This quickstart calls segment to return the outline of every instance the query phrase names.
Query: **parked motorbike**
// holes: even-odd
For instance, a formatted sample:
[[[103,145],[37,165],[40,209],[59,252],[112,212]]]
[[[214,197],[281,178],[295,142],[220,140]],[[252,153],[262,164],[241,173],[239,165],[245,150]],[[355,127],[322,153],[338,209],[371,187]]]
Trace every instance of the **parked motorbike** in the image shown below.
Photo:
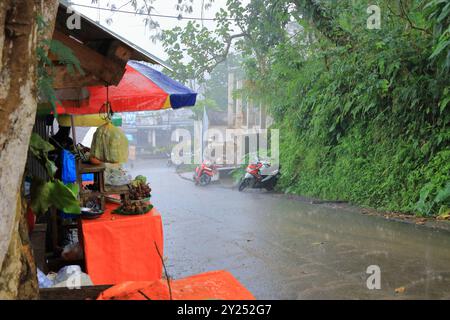
[[[193,179],[196,185],[204,186],[208,185],[211,181],[213,176],[216,174],[217,170],[216,166],[211,162],[209,161],[204,161],[203,163],[196,168]]]
[[[239,185],[239,191],[243,191],[247,188],[256,188],[260,189],[264,188],[269,191],[272,191],[275,187],[281,174],[280,172],[280,168],[274,170],[269,162],[261,161],[257,159],[256,163],[252,163],[247,166],[245,175],[242,179]]]

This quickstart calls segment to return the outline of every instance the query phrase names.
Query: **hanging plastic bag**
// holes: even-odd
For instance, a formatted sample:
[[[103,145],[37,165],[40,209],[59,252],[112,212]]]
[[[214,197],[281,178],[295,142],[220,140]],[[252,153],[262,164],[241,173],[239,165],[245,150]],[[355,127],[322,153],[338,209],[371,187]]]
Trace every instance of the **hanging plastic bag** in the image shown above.
[[[97,159],[103,162],[112,163],[126,163],[128,160],[128,140],[126,136],[121,129],[116,127],[109,122],[108,123],[99,127],[94,134],[91,147],[91,155]]]
[[[73,183],[77,180],[76,172],[76,168],[75,157],[70,151],[66,150],[63,149],[61,155],[62,170],[62,174],[61,178],[64,184]]]

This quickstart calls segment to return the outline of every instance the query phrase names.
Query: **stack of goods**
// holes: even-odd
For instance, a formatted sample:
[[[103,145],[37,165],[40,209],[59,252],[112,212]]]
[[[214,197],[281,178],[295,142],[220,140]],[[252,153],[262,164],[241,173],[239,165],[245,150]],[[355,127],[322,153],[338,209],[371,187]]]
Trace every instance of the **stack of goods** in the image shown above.
[[[128,184],[130,195],[130,200],[139,201],[148,201],[151,195],[151,189],[147,181],[146,177],[139,175],[129,184]]]
[[[132,182],[128,184],[129,192],[129,199],[123,199],[122,206],[117,209],[114,213],[134,215],[135,214],[143,214],[149,212],[153,207],[150,203],[151,189],[147,181],[146,177],[142,176],[137,176]]]
[[[106,166],[105,175],[105,183],[106,185],[117,186],[122,186],[126,185],[130,183],[131,177],[123,168],[119,166],[116,167],[109,165]]]

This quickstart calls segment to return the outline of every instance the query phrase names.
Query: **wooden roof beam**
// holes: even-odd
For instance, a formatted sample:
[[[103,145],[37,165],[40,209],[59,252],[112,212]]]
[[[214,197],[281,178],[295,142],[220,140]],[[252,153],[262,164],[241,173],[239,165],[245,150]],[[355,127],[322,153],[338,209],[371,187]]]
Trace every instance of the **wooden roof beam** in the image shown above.
[[[108,49],[107,55],[108,57],[121,63],[125,63],[125,64],[131,59],[133,52],[128,46],[123,45],[120,41],[116,40],[112,41]]]
[[[90,73],[81,74],[77,71],[72,72],[74,73],[69,73],[66,66],[61,65],[53,68],[52,72],[53,78],[53,89],[75,88],[104,85],[106,83],[102,80]]]
[[[81,67],[86,74],[90,74],[95,77],[104,82],[104,84],[117,85],[122,78],[125,71],[126,62],[119,58],[114,60],[102,55],[95,51],[87,47],[87,46],[73,38],[68,36],[57,30],[54,30],[53,39],[59,41],[71,49],[76,57],[79,59]]]

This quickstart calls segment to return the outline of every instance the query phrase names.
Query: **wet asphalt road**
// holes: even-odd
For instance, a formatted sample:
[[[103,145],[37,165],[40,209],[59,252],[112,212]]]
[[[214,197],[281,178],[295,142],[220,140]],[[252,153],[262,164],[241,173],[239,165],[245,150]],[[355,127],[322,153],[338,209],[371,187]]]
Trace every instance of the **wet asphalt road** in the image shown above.
[[[240,193],[220,185],[211,185],[207,187],[196,187],[192,182],[181,179],[172,168],[167,168],[163,160],[148,160],[137,163],[131,173],[147,175],[152,188],[152,201],[161,213],[164,226],[165,255],[170,276],[180,278],[208,271],[227,269],[259,299],[450,299],[450,233],[404,223],[388,221],[381,218],[321,205],[312,205],[257,191]],[[378,265],[381,270],[381,290],[368,290],[366,284],[366,268],[371,265]],[[394,289],[404,287],[404,293],[396,293]]]

